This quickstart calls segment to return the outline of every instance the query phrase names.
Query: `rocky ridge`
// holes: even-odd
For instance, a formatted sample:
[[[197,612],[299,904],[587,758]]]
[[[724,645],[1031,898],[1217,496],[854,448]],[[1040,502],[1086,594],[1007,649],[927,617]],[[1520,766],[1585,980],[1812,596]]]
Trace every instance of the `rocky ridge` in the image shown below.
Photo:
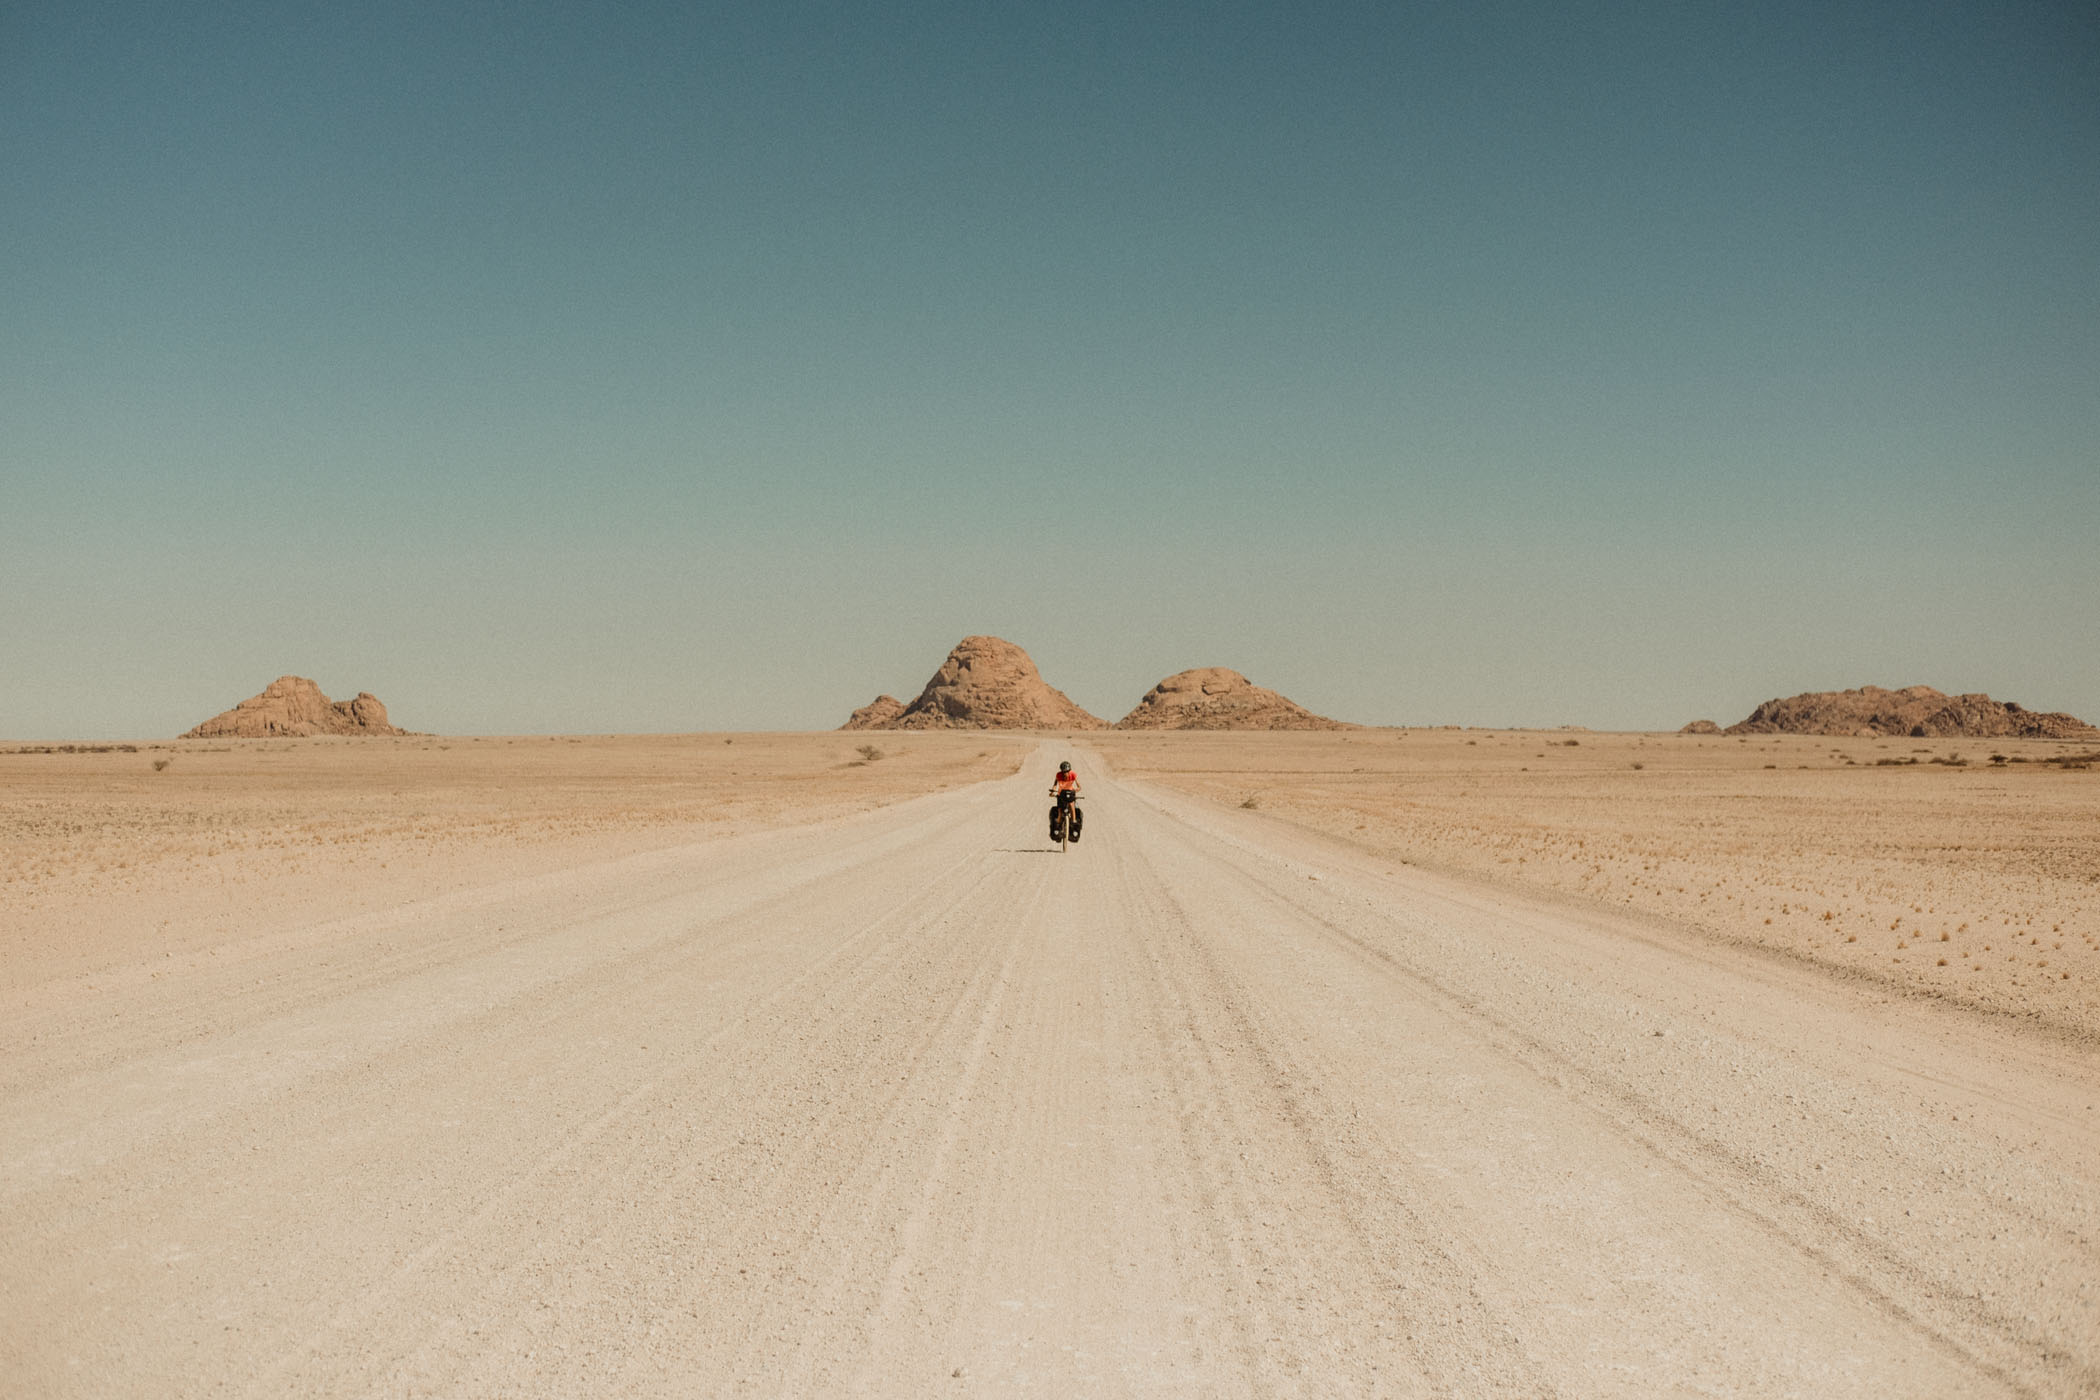
[[[385,706],[369,692],[360,692],[353,700],[330,701],[314,681],[289,674],[274,681],[259,694],[191,728],[182,738],[237,737],[241,738],[304,737],[319,735],[371,736],[400,735],[407,732],[390,724]]]
[[[841,729],[850,730],[885,728],[902,715],[906,708],[903,702],[887,694],[882,694],[869,704],[855,709]]]
[[[2069,714],[2033,712],[2013,702],[1997,702],[1981,692],[1951,696],[1921,684],[1893,691],[1871,685],[1853,690],[1805,693],[1760,704],[1749,717],[1721,732],[1732,735],[1783,733],[1868,737],[1899,736],[1930,738],[2091,738],[2100,731]]]
[[[1116,729],[1243,730],[1336,730],[1355,727],[1313,713],[1275,691],[1254,684],[1241,673],[1221,666],[1191,669],[1167,677],[1152,688],[1131,712],[1116,723]]]
[[[1023,648],[994,636],[968,636],[959,642],[916,699],[904,706],[886,694],[856,711],[842,729],[1105,729],[1106,722],[1080,708],[1044,680]]]

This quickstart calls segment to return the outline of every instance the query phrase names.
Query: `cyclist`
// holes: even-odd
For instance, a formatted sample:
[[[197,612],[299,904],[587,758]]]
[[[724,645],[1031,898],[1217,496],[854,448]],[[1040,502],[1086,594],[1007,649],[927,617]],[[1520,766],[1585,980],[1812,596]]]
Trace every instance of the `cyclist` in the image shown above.
[[[1077,801],[1080,790],[1080,782],[1069,761],[1062,761],[1049,792],[1059,806],[1067,806],[1069,813],[1069,837],[1074,841],[1078,840],[1083,818]],[[1056,807],[1052,807],[1053,835],[1056,819]]]

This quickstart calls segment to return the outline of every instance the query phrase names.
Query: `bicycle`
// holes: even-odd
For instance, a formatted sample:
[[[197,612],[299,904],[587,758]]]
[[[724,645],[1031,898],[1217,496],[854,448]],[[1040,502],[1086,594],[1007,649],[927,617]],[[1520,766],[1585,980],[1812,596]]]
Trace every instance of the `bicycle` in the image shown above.
[[[1083,823],[1083,817],[1078,806],[1078,793],[1071,788],[1051,790],[1055,802],[1049,813],[1050,838],[1057,843],[1061,854],[1069,843],[1078,841]]]

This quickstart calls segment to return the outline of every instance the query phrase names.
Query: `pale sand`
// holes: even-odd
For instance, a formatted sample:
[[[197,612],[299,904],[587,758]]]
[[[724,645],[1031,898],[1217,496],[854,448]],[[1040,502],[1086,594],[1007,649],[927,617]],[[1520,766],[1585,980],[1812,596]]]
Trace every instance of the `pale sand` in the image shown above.
[[[1614,907],[1656,917],[1661,935],[1733,942],[1895,990],[2038,1021],[2082,1037],[2100,1036],[2100,767],[2063,769],[2043,759],[2094,753],[2094,745],[2014,740],[1835,739],[1805,736],[1710,737],[1551,731],[1417,729],[1336,733],[1107,735],[1098,744],[1119,770],[1337,837],[1370,852],[1515,888],[1568,895],[1576,907]],[[1967,768],[1931,762],[1959,756]]]
[[[1344,736],[1142,736],[830,735],[567,742],[349,741],[203,753],[0,756],[8,883],[0,883],[0,1371],[10,1395],[1556,1395],[2071,1396],[2100,1390],[2100,1073],[2067,1002],[2028,1020],[1824,967],[1811,929],[1797,957],[1750,946],[1711,917],[1763,862],[1943,882],[1912,901],[1936,911],[1985,887],[1987,862],[1935,859],[1937,812],[1964,794],[1992,840],[2075,865],[2097,773],[1766,772],[1754,751],[1666,739],[1360,734]],[[1548,837],[1668,856],[1657,903],[1589,893]],[[1067,752],[1087,778],[1087,839],[1061,856],[1045,849],[1042,787]],[[1759,783],[1814,798],[1765,836],[1738,796]],[[896,753],[850,768],[863,741]]]
[[[238,940],[257,928],[337,918],[538,871],[865,810],[954,785],[1009,774],[1034,741],[989,733],[970,736],[741,733],[633,736],[159,741],[137,744],[137,752],[37,752],[53,746],[0,743],[0,994],[101,967]]]

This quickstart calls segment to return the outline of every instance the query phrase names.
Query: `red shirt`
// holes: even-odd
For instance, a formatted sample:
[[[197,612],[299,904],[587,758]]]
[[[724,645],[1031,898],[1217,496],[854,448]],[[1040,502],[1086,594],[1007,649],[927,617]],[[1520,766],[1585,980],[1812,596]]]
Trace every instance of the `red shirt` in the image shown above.
[[[1080,783],[1076,772],[1070,771],[1062,771],[1056,775],[1053,781],[1054,787],[1058,789],[1070,788],[1076,791]]]

